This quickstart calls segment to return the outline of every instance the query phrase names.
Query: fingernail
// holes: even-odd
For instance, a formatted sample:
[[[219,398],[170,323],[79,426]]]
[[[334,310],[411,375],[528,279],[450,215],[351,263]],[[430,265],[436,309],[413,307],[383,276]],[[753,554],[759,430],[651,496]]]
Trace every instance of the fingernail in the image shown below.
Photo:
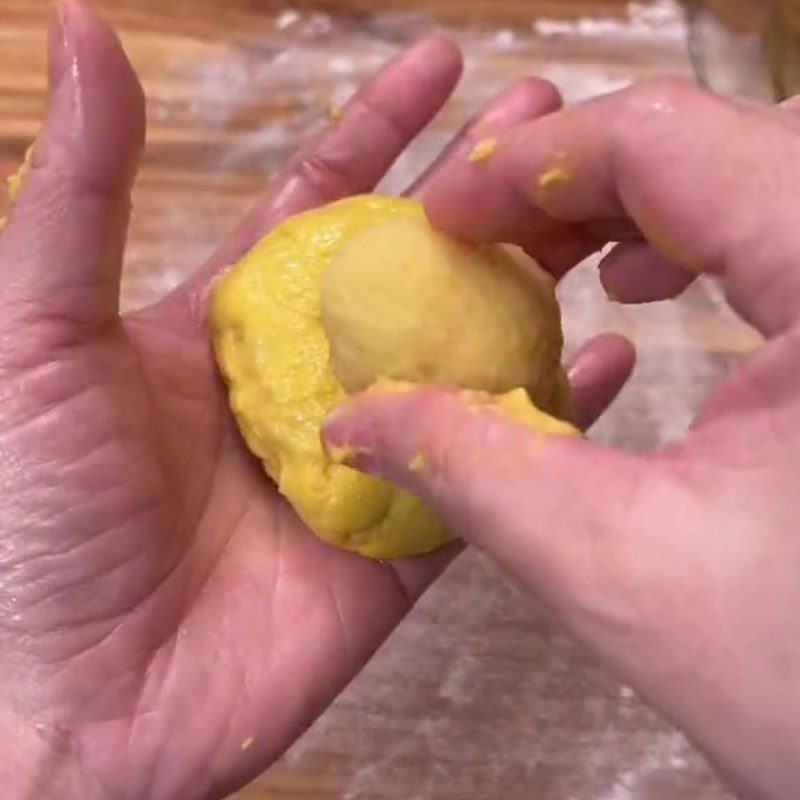
[[[72,4],[66,0],[61,0],[53,6],[51,11],[48,41],[48,82],[51,95],[59,85],[68,73],[70,65],[75,61],[75,55],[74,43],[71,38],[69,20]]]
[[[506,128],[515,123],[523,121],[530,117],[529,104],[529,88],[524,84],[520,83],[507,90],[493,100],[476,121],[470,132],[473,137],[479,138],[490,135]]]
[[[491,135],[518,124],[527,122],[553,110],[560,104],[560,98],[553,86],[528,77],[516,83],[492,101],[474,125],[471,131],[472,136],[479,138]]]
[[[399,63],[417,62],[427,70],[435,70],[446,64],[450,63],[457,51],[450,41],[437,37],[427,37],[414,42],[398,54]]]
[[[72,140],[76,134],[77,123],[76,119],[80,108],[80,76],[78,52],[76,12],[78,6],[75,0],[61,0],[53,8],[48,39],[48,68],[49,98],[48,117],[45,127],[46,135],[42,137],[42,150],[47,150],[51,141],[58,140],[65,142]],[[43,153],[42,158],[46,159],[47,155]]]
[[[367,457],[373,453],[376,440],[374,425],[366,415],[360,414],[345,406],[333,410],[324,420],[322,428],[322,438],[323,448],[334,463],[352,466],[363,466]]]

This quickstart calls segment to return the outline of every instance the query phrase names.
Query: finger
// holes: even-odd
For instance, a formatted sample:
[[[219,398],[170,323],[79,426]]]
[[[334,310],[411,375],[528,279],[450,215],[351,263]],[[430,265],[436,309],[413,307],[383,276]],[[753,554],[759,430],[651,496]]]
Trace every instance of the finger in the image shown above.
[[[434,38],[421,41],[396,57],[357,93],[344,109],[342,117],[317,139],[302,147],[292,160],[280,181],[282,185],[277,197],[270,197],[265,204],[258,204],[244,225],[245,249],[272,223],[276,213],[280,218],[348,195],[371,191],[410,142],[431,120],[451,94],[461,74],[462,60],[459,49],[449,40]]]
[[[435,178],[437,171],[451,161],[466,159],[480,141],[489,141],[495,136],[514,125],[529,121],[556,110],[561,107],[562,99],[557,89],[550,82],[534,78],[527,78],[517,83],[499,95],[478,115],[467,123],[446,149],[424,174],[407,190],[406,195],[418,196],[424,191],[427,184]]]
[[[608,522],[601,508],[626,508],[642,471],[640,460],[594,446],[578,437],[545,435],[512,423],[492,411],[468,403],[455,393],[426,389],[387,396],[363,396],[337,410],[327,422],[323,433],[329,447],[353,454],[348,462],[357,469],[390,480],[418,496],[432,506],[447,527],[480,547],[558,608],[579,597],[587,582],[594,582],[596,541],[606,535]],[[553,521],[558,520],[558,536],[553,536]]]
[[[521,246],[525,251],[558,280],[562,278],[566,273],[593,253],[601,249],[606,242],[577,224],[563,223],[544,217],[542,223],[526,230],[520,230],[511,240]]]
[[[526,78],[502,94],[481,114],[467,124],[436,162],[410,188],[406,194],[420,198],[429,186],[435,182],[440,171],[444,171],[448,165],[468,163],[477,146],[495,141],[495,137],[516,125],[537,119],[561,108],[563,101],[556,87],[550,82],[535,78]],[[606,240],[576,226],[551,220],[543,220],[543,226],[533,231],[527,226],[513,239],[557,277],[601,247]]]
[[[144,102],[140,84],[113,30],[94,12],[78,0],[66,0],[53,11],[49,36],[49,108],[43,130],[35,146],[31,171],[26,178],[0,244],[0,265],[5,301],[43,316],[49,315],[85,326],[101,325],[114,318],[118,309],[120,273],[130,205],[130,191],[144,139]]]
[[[572,359],[567,370],[571,390],[572,422],[582,430],[587,430],[605,411],[617,396],[629,379],[635,364],[636,356],[634,347],[625,337],[615,334],[605,334],[588,341]]]
[[[605,334],[590,340],[572,358],[567,370],[571,391],[572,422],[582,430],[588,429],[610,405],[629,378],[635,362],[635,351],[632,344],[622,336],[614,334]],[[443,570],[462,549],[464,545],[456,544],[423,558],[406,559],[388,564],[401,583],[407,598],[417,598]]]
[[[632,344],[624,337],[616,334],[605,334],[590,340],[572,358],[567,370],[571,391],[572,422],[582,430],[588,429],[610,405],[629,378],[635,362],[635,351]],[[461,545],[454,545],[446,549],[422,558],[407,559],[390,565],[401,582],[408,597],[416,598],[462,549]]]
[[[430,586],[445,570],[457,556],[463,553],[465,546],[463,542],[457,541],[431,553],[421,556],[407,558],[385,563],[385,568],[392,571],[401,585],[405,596],[410,604],[416,602]]]
[[[636,304],[663,300],[677,297],[692,283],[696,276],[685,268],[660,256],[650,245],[643,241],[619,242],[602,259],[599,266],[601,282],[609,298],[617,302]]]
[[[582,430],[588,429],[611,404],[630,377],[635,361],[635,351],[632,344],[624,337],[616,334],[605,334],[590,340],[572,358],[567,370],[571,391],[572,422]],[[408,597],[416,598],[462,549],[459,544],[425,557],[402,560],[390,565],[401,582]]]
[[[461,54],[457,47],[447,40],[435,38],[421,41],[398,55],[358,92],[344,110],[341,119],[335,121],[319,136],[301,148],[281,174],[273,180],[229,240],[213,255],[208,264],[165,301],[187,304],[197,322],[203,323],[207,290],[219,272],[237,261],[254,243],[285,218],[348,195],[371,191],[395,160],[441,108],[454,89],[462,70]]]
[[[693,272],[706,271],[719,274],[732,306],[764,333],[775,334],[791,324],[800,309],[800,238],[796,234],[796,188],[800,183],[800,139],[772,113],[745,108],[673,80],[659,80],[549,115],[503,134],[494,158],[479,171],[474,165],[451,164],[426,192],[425,203],[432,221],[447,231],[475,240],[505,240],[553,219],[572,224],[617,217],[631,221],[660,256]]]

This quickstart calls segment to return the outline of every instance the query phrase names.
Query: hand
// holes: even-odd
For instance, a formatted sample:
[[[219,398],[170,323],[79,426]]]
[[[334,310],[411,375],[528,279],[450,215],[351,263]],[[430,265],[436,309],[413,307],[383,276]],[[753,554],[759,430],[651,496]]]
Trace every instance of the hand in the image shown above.
[[[495,157],[481,166],[454,160],[442,168],[423,196],[430,217],[444,230],[480,241],[516,241],[542,260],[557,277],[610,239],[621,241],[599,266],[602,282],[619,301],[636,302],[672,297],[700,271],[718,276],[731,307],[768,337],[767,345],[716,389],[683,442],[646,456],[624,455],[580,439],[546,438],[518,428],[495,415],[467,410],[456,395],[430,390],[392,398],[359,400],[335,414],[325,430],[328,441],[361,454],[355,466],[396,481],[429,501],[448,525],[484,550],[547,603],[622,678],[695,738],[744,797],[791,800],[800,788],[800,540],[797,498],[800,491],[800,122],[791,107],[763,109],[704,94],[681,82],[658,80],[515,126],[501,134]],[[408,471],[409,459],[421,452],[430,466],[425,473]]]
[[[443,40],[424,41],[404,53],[361,90],[340,121],[306,146],[272,184],[231,240],[194,279],[151,308],[119,318],[119,281],[132,181],[144,137],[142,90],[112,31],[86,7],[72,0],[55,13],[50,40],[50,109],[34,162],[0,243],[3,295],[0,301],[0,520],[0,776],[4,796],[18,800],[125,798],[164,800],[220,797],[252,778],[283,751],[354,675],[453,553],[393,564],[376,563],[327,547],[301,524],[242,446],[210,354],[204,323],[205,298],[214,276],[285,216],[345,195],[370,190],[393,160],[443,104],[460,75],[460,55]],[[460,136],[439,166],[413,190],[419,193],[448,159],[462,161],[477,133],[497,132],[552,110],[558,98],[547,84],[525,80],[500,98]],[[619,339],[607,338],[589,346],[574,368],[590,380],[579,410],[585,422],[596,416],[617,390],[631,367],[631,348]]]

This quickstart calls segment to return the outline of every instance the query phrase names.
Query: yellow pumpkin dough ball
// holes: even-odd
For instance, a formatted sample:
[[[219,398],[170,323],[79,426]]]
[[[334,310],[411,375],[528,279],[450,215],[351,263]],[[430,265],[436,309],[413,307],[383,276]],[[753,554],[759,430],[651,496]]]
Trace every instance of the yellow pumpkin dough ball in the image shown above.
[[[536,264],[511,248],[467,245],[431,228],[419,203],[402,199],[363,195],[290,218],[270,233],[217,282],[209,314],[216,356],[230,389],[231,405],[245,440],[306,524],[325,541],[373,558],[390,559],[426,553],[453,540],[431,511],[406,491],[332,461],[324,452],[319,434],[324,417],[348,396],[386,379],[422,384],[434,384],[478,391],[471,396],[530,426],[552,433],[572,434],[574,429],[554,418],[566,415],[567,386],[560,362],[562,335],[552,281]]]

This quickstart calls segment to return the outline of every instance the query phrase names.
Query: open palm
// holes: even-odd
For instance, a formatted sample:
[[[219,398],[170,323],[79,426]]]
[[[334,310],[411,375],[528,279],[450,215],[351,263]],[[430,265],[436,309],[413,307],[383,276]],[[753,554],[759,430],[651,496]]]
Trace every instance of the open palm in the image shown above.
[[[0,775],[15,797],[211,798],[232,791],[274,760],[352,677],[451,556],[447,553],[392,564],[371,562],[322,544],[302,525],[242,446],[213,363],[204,328],[205,299],[213,277],[282,217],[346,194],[368,190],[447,98],[460,73],[460,55],[439,39],[420,43],[390,64],[352,101],[343,119],[303,149],[271,187],[232,239],[197,276],[155,306],[121,318],[118,312],[119,278],[129,207],[129,193],[143,139],[144,113],[140,86],[111,29],[75,0],[56,11],[50,37],[50,111],[29,174],[0,244],[3,293],[0,303],[0,453],[0,676],[6,689],[0,701],[0,729],[11,750],[0,762]],[[632,355],[625,344],[608,336],[589,345],[573,366],[578,422],[588,423],[614,395],[630,368]],[[443,158],[463,158],[472,136],[551,112],[559,100],[548,86],[527,80],[500,97]]]

